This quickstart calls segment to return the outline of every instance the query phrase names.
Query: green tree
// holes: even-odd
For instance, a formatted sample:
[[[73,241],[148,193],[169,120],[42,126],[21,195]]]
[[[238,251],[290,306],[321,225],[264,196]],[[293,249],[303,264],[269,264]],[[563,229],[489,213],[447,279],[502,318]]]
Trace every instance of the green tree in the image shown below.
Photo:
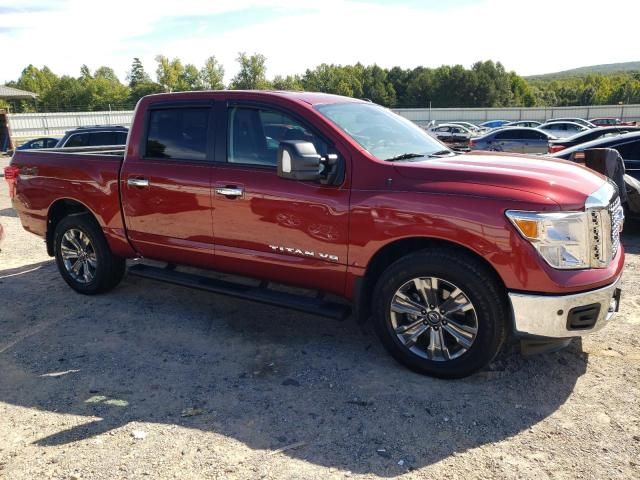
[[[211,90],[220,90],[224,89],[224,68],[218,61],[215,56],[210,56],[205,62],[205,64],[200,73],[204,88]]]
[[[304,89],[300,76],[296,75],[288,75],[285,77],[279,76],[281,75],[276,75],[271,83],[274,90],[289,91],[300,91]]]
[[[261,90],[270,88],[270,84],[266,78],[266,57],[261,54],[247,55],[244,51],[238,54],[237,60],[240,65],[240,70],[231,82],[231,89]]]
[[[157,83],[160,84],[165,92],[179,91],[183,85],[184,67],[178,57],[171,60],[162,55],[157,55],[155,59],[158,65],[156,69]]]
[[[178,85],[178,90],[184,91],[201,90],[205,89],[205,85],[201,77],[200,72],[196,66],[191,64],[187,64],[184,68],[181,75],[179,76]]]
[[[151,79],[144,69],[142,63],[138,57],[134,57],[131,68],[127,75],[127,79],[129,82],[129,87],[133,89],[138,85],[143,83],[147,83],[151,82]]]
[[[396,93],[392,83],[388,78],[387,70],[375,65],[362,68],[362,81],[363,97],[369,99],[375,103],[389,107],[395,105],[396,101]]]
[[[363,98],[363,87],[362,83],[363,69],[362,65],[348,66],[322,64],[311,70],[307,70],[302,78],[302,83],[305,90],[323,92],[359,98]]]

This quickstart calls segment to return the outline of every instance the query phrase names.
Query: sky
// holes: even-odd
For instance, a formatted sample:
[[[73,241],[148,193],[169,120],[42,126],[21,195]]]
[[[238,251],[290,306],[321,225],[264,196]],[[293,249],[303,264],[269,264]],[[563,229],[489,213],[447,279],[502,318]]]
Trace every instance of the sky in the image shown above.
[[[93,70],[102,65],[111,66],[123,81],[134,57],[141,59],[148,73],[155,77],[155,55],[162,54],[201,67],[207,57],[214,55],[225,65],[225,83],[237,72],[237,52],[262,53],[267,57],[267,76],[301,73],[322,63],[351,64],[358,62],[389,67],[413,68],[419,65],[435,67],[445,64],[460,64],[469,68],[475,61],[493,59],[522,75],[553,72],[588,65],[640,60],[637,26],[640,15],[640,0],[333,0],[152,0],[148,1],[132,0],[0,0],[0,83],[16,79],[26,65],[48,66],[57,74],[79,75],[81,65],[86,64]]]

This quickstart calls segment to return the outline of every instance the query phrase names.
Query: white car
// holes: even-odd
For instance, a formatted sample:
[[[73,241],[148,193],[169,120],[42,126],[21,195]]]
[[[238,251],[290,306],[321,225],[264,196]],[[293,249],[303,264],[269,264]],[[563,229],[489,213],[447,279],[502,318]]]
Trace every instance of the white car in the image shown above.
[[[589,128],[583,125],[574,122],[564,121],[554,121],[545,123],[539,126],[538,129],[542,130],[558,138],[564,138],[569,137],[584,131],[588,130]]]
[[[458,125],[462,126],[475,133],[476,134],[480,134],[485,132],[488,130],[469,122],[459,121],[454,121],[452,122],[448,122],[449,124]]]
[[[428,133],[442,142],[451,143],[466,143],[476,134],[464,126],[457,124],[451,124],[447,123],[432,127],[428,131]]]

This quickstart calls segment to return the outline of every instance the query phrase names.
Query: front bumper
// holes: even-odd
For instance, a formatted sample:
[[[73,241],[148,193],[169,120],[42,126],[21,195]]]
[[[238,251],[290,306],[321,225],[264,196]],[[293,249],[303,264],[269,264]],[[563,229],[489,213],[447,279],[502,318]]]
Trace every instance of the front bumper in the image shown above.
[[[518,293],[508,293],[513,312],[514,324],[514,333],[519,337],[566,338],[581,336],[596,331],[605,326],[618,310],[620,295],[620,276],[614,283],[599,289],[581,293],[564,295],[541,295]]]

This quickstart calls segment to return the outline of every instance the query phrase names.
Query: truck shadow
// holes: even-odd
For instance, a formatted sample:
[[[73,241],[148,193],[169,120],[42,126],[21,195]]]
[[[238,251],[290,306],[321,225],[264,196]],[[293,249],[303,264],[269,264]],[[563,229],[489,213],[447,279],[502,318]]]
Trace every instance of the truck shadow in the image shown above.
[[[319,465],[392,477],[407,468],[419,468],[475,447],[504,440],[543,421],[569,399],[577,379],[585,372],[587,357],[578,341],[562,352],[525,358],[515,352],[508,352],[485,371],[465,380],[443,381],[417,375],[398,365],[384,352],[368,327],[361,328],[351,320],[339,323],[288,311],[130,277],[111,294],[87,298],[73,293],[59,277],[52,261],[0,272],[0,288],[4,299],[11,299],[10,308],[0,310],[0,402],[43,411],[80,416],[79,425],[60,431],[44,433],[34,443],[43,447],[83,441],[134,421],[174,425],[226,435],[256,450],[272,451],[301,441],[306,443],[281,453]]]

